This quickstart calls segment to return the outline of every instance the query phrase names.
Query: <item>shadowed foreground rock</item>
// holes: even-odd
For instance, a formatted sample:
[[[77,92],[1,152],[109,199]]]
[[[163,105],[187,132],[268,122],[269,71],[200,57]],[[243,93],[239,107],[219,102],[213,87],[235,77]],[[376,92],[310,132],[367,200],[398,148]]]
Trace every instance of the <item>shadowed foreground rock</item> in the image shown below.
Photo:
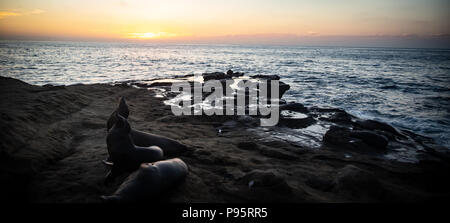
[[[127,98],[131,116],[128,121],[134,128],[174,139],[187,146],[189,150],[179,156],[189,167],[189,172],[184,181],[175,188],[165,192],[153,202],[323,202],[433,201],[449,199],[450,171],[448,154],[429,139],[407,131],[394,129],[372,122],[363,122],[355,117],[347,117],[342,110],[330,108],[304,108],[298,104],[285,107],[313,118],[317,124],[337,125],[327,133],[326,142],[320,149],[295,145],[284,140],[262,136],[254,133],[259,128],[252,123],[255,117],[215,116],[173,116],[169,106],[164,105],[165,98],[154,97],[157,91],[136,88],[125,85],[77,85],[61,87],[47,86],[34,86],[9,78],[0,78],[0,129],[0,170],[1,200],[7,202],[101,202],[100,196],[113,194],[128,175],[120,175],[112,185],[103,186],[103,180],[109,168],[101,162],[107,156],[105,123],[112,111],[116,108],[118,99],[123,96]],[[411,147],[424,148],[417,151],[419,159],[414,163],[399,162],[384,158],[386,151]],[[226,123],[230,128],[217,130]],[[360,152],[365,148],[369,152]],[[290,128],[277,126],[273,128]]]

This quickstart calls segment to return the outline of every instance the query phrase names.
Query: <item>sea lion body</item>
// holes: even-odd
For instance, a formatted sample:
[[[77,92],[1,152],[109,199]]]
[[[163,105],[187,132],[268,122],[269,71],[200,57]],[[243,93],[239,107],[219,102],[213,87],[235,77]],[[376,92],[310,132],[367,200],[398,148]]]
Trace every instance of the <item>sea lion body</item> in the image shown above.
[[[132,202],[147,201],[158,196],[163,192],[169,188],[176,185],[183,180],[184,180],[188,172],[188,167],[181,159],[176,158],[152,163],[144,163],[140,165],[139,169],[130,175],[111,196],[102,196],[102,199],[108,202]]]
[[[130,135],[135,145],[145,147],[154,146],[158,146],[164,151],[164,155],[169,156],[181,153],[187,150],[187,147],[175,140],[162,136],[141,131],[133,129],[131,129]],[[129,115],[129,111],[128,106],[123,96],[120,100],[118,108],[111,114],[107,122],[107,130],[109,131],[116,122],[117,120],[117,115],[120,115],[126,119],[127,119]],[[108,161],[112,161],[109,158]]]
[[[124,171],[129,172],[138,169],[141,163],[154,162],[163,159],[164,152],[157,146],[143,147],[134,145],[133,141],[130,134],[131,128],[129,124],[126,119],[119,115],[117,115],[117,121],[108,133],[107,138],[107,147],[109,155],[108,161],[113,163],[111,171],[105,179],[105,183],[113,179],[118,172],[122,172]]]
[[[157,146],[161,148],[164,152],[165,153],[163,154],[168,156],[178,154],[182,152],[187,150],[187,147],[180,143],[176,141],[163,136],[161,136],[137,130],[132,129],[130,134],[132,138],[136,145],[141,146],[147,147],[148,146]]]

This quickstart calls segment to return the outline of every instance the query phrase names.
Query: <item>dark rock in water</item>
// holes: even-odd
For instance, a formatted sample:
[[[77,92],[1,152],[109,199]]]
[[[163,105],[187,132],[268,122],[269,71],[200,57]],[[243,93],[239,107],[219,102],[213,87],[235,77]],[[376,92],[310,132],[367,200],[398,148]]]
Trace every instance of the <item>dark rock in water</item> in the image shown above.
[[[145,83],[132,83],[130,84],[140,88],[146,88],[151,86]]]
[[[384,151],[388,144],[388,139],[385,137],[370,131],[354,131],[348,128],[343,127],[339,126],[331,126],[324,136],[323,141],[325,144],[341,148],[352,149],[359,152],[370,151]]]
[[[280,119],[278,125],[296,129],[305,128],[317,122],[316,121],[314,118],[313,118],[309,116],[305,118],[286,118],[280,117]]]
[[[175,75],[174,78],[182,78],[193,77],[196,75],[192,74],[187,74],[185,75]]]
[[[347,193],[362,200],[373,198],[380,198],[385,190],[379,181],[373,175],[368,172],[353,165],[348,165],[341,169],[335,179],[335,190],[343,193]]]
[[[172,82],[154,82],[149,85],[148,86],[148,87],[152,87],[165,86],[170,86],[174,83]]]
[[[370,146],[377,148],[384,149],[386,148],[388,144],[388,140],[385,136],[379,135],[375,133],[368,131],[352,131],[351,133],[350,131],[350,136],[356,138],[360,139],[365,143]]]
[[[244,73],[238,72],[233,72],[232,70],[228,70],[226,74],[228,75],[226,76],[233,77],[239,77],[244,75]]]
[[[323,140],[326,144],[337,145],[346,145],[349,143],[350,139],[350,129],[344,127],[336,126],[331,126],[330,128],[325,134],[323,138]]]
[[[356,125],[364,129],[371,130],[379,130],[389,132],[396,135],[400,135],[400,133],[393,127],[385,123],[373,120],[364,120],[362,121],[355,121]]]
[[[345,112],[345,110],[337,108],[322,108],[320,107],[314,106],[310,108],[311,111],[320,112]]]
[[[340,111],[335,113],[328,118],[321,118],[321,120],[323,120],[335,123],[350,123],[352,119],[352,116],[346,112],[344,111]]]
[[[234,72],[234,73],[230,75],[233,77],[240,77],[244,75],[244,73],[238,72]]]
[[[296,112],[305,113],[309,110],[302,104],[300,103],[289,103],[280,106],[280,110],[287,110]]]
[[[283,98],[282,97],[286,91],[290,89],[290,85],[289,85],[285,83],[280,81],[279,84],[279,98]]]
[[[231,71],[233,70],[228,70],[227,73],[219,72],[208,73],[204,73],[202,74],[204,81],[213,80],[218,80],[222,83],[223,94],[226,94],[226,88],[228,87],[226,81],[228,79],[233,79],[233,77],[237,77],[245,75],[243,74],[245,73],[235,72]],[[279,100],[283,96],[286,91],[290,89],[289,85],[285,83],[280,81],[279,84]],[[265,78],[261,78],[261,79],[265,79],[270,81],[273,80],[278,80],[279,78],[278,76],[274,75],[269,75],[269,77]],[[267,97],[270,98],[271,96],[271,86],[269,81],[267,89]],[[208,92],[203,95],[204,98],[211,94],[212,93]],[[250,90],[246,89],[245,89],[246,93],[247,96]],[[249,80],[243,80],[244,82]],[[257,77],[261,75],[256,75]],[[265,75],[262,75],[263,76],[265,77]],[[254,77],[256,76],[251,76]],[[274,76],[276,77],[271,77]]]
[[[212,80],[216,80],[231,79],[234,77],[239,77],[244,75],[244,73],[236,72],[231,71],[233,70],[228,70],[226,73],[220,72],[204,73],[202,74],[204,81]]]
[[[217,80],[224,79],[228,77],[225,73],[221,72],[215,72],[211,73],[204,73],[202,74],[204,81],[213,80]]]
[[[291,86],[281,81],[279,81],[279,95],[278,99],[281,99],[285,92],[289,90]],[[267,96],[269,100],[271,97],[271,81],[268,81],[267,86]],[[260,91],[261,89],[259,88],[256,90]],[[246,94],[248,94],[248,91],[246,91]],[[245,79],[244,81],[246,81]],[[261,95],[260,93],[259,95]]]
[[[280,80],[280,77],[277,75],[254,75],[250,77],[255,78],[267,80]]]

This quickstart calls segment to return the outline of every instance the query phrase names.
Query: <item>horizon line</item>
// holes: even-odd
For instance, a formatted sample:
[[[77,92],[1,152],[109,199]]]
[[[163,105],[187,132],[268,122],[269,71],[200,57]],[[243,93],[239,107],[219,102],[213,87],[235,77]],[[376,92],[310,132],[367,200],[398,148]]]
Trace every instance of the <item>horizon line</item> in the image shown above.
[[[149,38],[145,39],[133,38],[120,38],[77,36],[48,36],[44,35],[40,36],[20,35],[0,35],[0,40],[5,41],[30,41],[73,42],[87,42],[124,43],[166,44],[230,45],[270,45],[277,46],[334,47],[358,47],[381,48],[415,48],[450,49],[450,34],[414,35],[416,34],[392,35],[384,35],[380,34],[374,35],[305,35],[274,33],[268,34],[238,34],[207,36],[182,36],[163,38]]]

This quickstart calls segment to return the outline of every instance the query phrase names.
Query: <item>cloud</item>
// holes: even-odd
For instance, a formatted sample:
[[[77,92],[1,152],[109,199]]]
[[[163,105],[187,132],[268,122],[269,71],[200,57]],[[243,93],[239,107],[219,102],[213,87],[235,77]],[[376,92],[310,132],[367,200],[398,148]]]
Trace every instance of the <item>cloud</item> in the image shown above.
[[[30,15],[34,15],[44,13],[44,11],[39,9],[33,9],[35,10],[19,12],[15,11],[0,11],[0,19],[3,19],[9,17],[23,16]]]
[[[319,36],[320,34],[320,33],[313,31],[308,31],[307,34],[313,36]]]
[[[26,12],[26,13],[23,14],[25,15],[31,15],[44,13],[44,11],[39,9],[34,9],[34,10]]]
[[[4,11],[0,11],[0,19],[2,19],[6,17],[19,16],[21,15],[21,13],[13,12]]]

